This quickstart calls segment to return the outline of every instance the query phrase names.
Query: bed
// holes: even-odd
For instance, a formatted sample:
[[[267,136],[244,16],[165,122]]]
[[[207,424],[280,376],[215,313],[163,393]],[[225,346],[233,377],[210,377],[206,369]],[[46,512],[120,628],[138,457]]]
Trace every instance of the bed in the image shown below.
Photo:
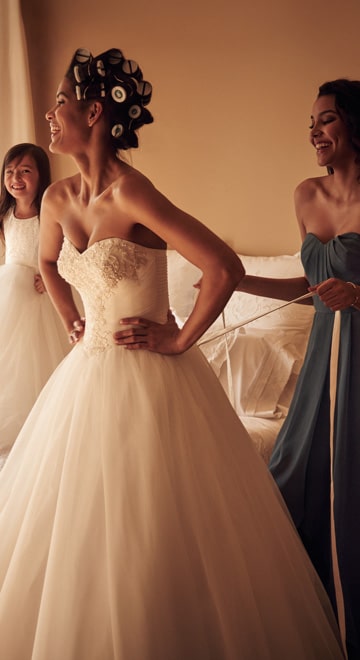
[[[234,292],[223,312],[200,340],[200,347],[226,392],[235,410],[248,432],[256,448],[264,460],[268,463],[275,440],[287,414],[303,359],[314,312],[313,305],[291,304],[258,319],[221,337],[205,343],[215,332],[254,317],[281,305],[281,301]],[[192,308],[197,294],[193,284],[201,278],[201,272],[174,250],[168,250],[168,265],[170,306],[180,326],[184,323]],[[299,253],[292,255],[266,256],[253,256],[239,255],[248,274],[276,277],[291,277],[303,275]]]

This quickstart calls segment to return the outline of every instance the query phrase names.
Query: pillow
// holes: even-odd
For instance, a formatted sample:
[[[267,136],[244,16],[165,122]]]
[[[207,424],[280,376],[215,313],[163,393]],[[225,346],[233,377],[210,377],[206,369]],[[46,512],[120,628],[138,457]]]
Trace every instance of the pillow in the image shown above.
[[[303,276],[304,273],[299,253],[292,255],[283,255],[271,257],[239,255],[247,274],[277,278],[283,278]],[[312,305],[294,304],[283,307],[267,316],[263,316],[245,326],[247,328],[271,329],[296,330],[308,329],[312,320],[314,309]],[[231,325],[247,320],[283,305],[285,301],[253,295],[235,291],[231,297],[225,308],[225,315],[226,325]]]
[[[201,271],[174,250],[168,250],[168,276],[170,305],[181,326],[183,324],[191,312],[198,292],[193,286],[201,277]],[[299,252],[293,255],[265,256],[254,256],[238,255],[241,259],[247,273],[267,277],[295,277],[304,275],[300,259]],[[225,307],[224,312],[226,325],[232,325],[246,320],[282,305],[284,301],[253,295],[235,291]],[[278,328],[299,330],[308,328],[311,322],[314,311],[312,305],[292,304],[250,323],[246,328],[258,328],[269,329]],[[220,316],[216,323],[216,328],[222,327],[222,320]],[[216,330],[212,326],[212,331]]]
[[[294,355],[286,350],[281,350],[281,342],[274,341],[270,342],[255,331],[250,333],[239,334],[220,370],[219,378],[235,409],[239,416],[247,416],[269,418],[282,418],[285,413],[284,408],[278,405],[285,390],[293,371],[295,360]]]
[[[202,336],[198,343],[201,350],[211,365],[216,375],[219,377],[222,366],[225,361],[229,359],[230,351],[235,344],[239,335],[245,335],[245,330],[242,328],[237,329],[211,341],[206,341],[207,339],[211,339],[212,334],[216,331],[224,329],[224,325],[218,320]],[[216,327],[218,321],[220,327]]]
[[[234,394],[232,403],[240,416],[283,417],[287,411],[283,403],[288,398],[289,382],[292,390],[301,367],[311,326],[314,309],[311,305],[290,304],[210,342],[199,345],[231,398],[231,388]],[[168,250],[169,292],[170,304],[180,326],[185,322],[192,309],[198,292],[192,285],[201,278],[201,271],[173,250]],[[271,299],[235,291],[224,308],[224,319],[221,314],[201,339],[204,340],[223,327],[233,325],[284,304],[281,300]],[[247,273],[267,277],[295,277],[304,275],[299,253],[293,255],[265,256],[249,256],[239,255]],[[228,372],[229,357],[231,366],[231,377]]]

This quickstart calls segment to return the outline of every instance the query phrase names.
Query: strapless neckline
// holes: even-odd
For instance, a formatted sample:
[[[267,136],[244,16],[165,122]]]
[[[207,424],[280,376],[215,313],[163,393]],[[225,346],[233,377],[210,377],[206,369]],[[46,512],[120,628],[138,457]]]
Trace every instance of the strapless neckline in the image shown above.
[[[65,235],[62,243],[67,242],[72,249],[80,256],[84,255],[90,251],[97,246],[110,242],[114,243],[118,242],[121,244],[126,244],[137,247],[141,249],[149,250],[153,252],[163,252],[167,249],[159,248],[154,248],[140,244],[130,240],[119,237],[106,237],[102,239],[97,240],[82,251]]]
[[[309,236],[310,238],[315,238],[317,241],[323,245],[327,245],[331,242],[334,241],[339,240],[346,237],[351,237],[353,236],[360,239],[360,233],[358,232],[345,232],[341,234],[338,234],[325,241],[321,240],[316,234],[312,232],[308,232],[305,236],[304,241],[305,242]]]

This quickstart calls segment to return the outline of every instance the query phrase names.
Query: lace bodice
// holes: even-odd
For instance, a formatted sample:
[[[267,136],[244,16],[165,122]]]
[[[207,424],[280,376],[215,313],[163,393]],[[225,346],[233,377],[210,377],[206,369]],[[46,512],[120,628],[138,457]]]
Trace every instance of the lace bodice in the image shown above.
[[[13,212],[11,211],[4,220],[5,249],[5,264],[16,264],[38,268],[38,252],[39,230],[39,220],[38,216],[24,219],[19,219],[15,217]]]
[[[167,283],[167,259],[165,250],[148,248],[119,238],[106,238],[94,244],[80,254],[76,247],[65,237],[58,261],[58,268],[60,275],[78,290],[84,304],[86,323],[83,345],[87,353],[94,354],[115,346],[112,337],[113,332],[120,329],[119,320],[124,317],[137,316],[145,317],[162,324],[166,321],[169,305]]]

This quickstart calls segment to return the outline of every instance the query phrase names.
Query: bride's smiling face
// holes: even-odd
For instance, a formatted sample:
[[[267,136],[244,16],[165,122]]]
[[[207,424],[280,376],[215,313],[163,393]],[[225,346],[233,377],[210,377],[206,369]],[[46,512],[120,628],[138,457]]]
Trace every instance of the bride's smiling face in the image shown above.
[[[87,121],[87,116],[88,104],[77,99],[70,80],[64,77],[59,86],[56,95],[56,103],[45,115],[50,127],[51,142],[49,148],[52,153],[76,153],[80,146],[88,136],[89,127]]]

